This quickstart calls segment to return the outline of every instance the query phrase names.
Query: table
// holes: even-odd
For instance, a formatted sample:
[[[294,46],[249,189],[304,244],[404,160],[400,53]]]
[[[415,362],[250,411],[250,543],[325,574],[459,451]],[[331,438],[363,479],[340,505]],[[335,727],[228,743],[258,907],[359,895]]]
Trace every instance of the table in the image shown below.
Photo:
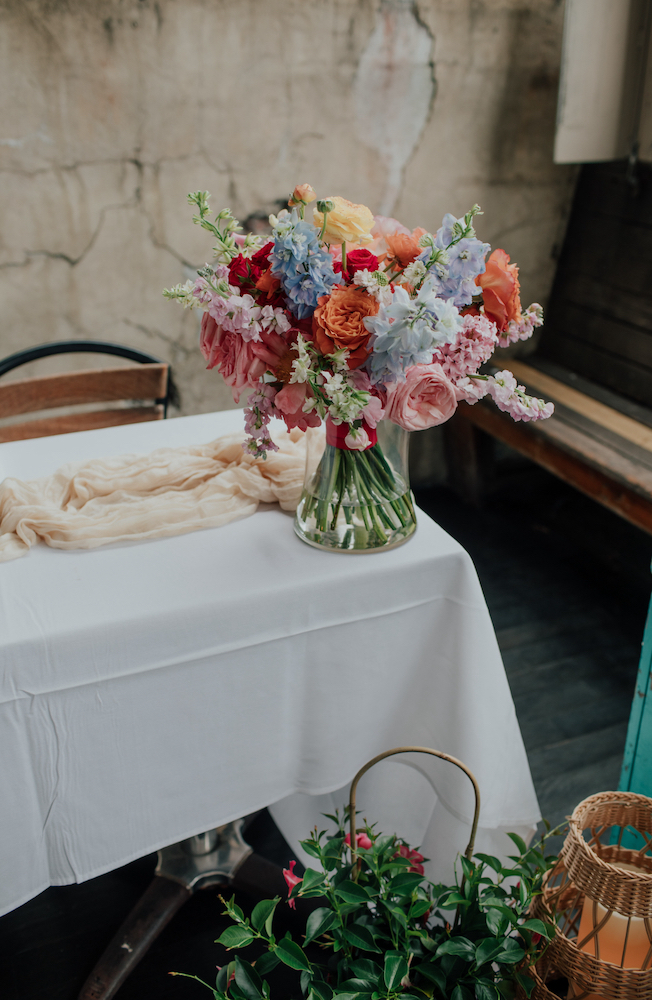
[[[272,507],[228,526],[166,539],[69,553],[37,545],[23,558],[0,566],[0,914],[12,909],[49,886],[86,880],[175,842],[267,806],[293,847],[326,810],[345,800],[346,787],[359,767],[377,752],[404,743],[432,746],[462,759],[476,774],[483,798],[477,849],[505,855],[510,848],[506,828],[527,835],[540,817],[526,757],[492,626],[472,563],[462,548],[421,511],[414,540],[390,552],[356,555],[317,551],[295,538],[290,515]],[[448,879],[456,852],[465,846],[472,814],[472,794],[456,768],[431,758],[393,759],[365,776],[359,790],[360,811],[387,833],[395,830],[432,857],[431,873]],[[204,442],[242,427],[240,410],[0,444],[0,476],[31,478],[49,473],[64,462]]]

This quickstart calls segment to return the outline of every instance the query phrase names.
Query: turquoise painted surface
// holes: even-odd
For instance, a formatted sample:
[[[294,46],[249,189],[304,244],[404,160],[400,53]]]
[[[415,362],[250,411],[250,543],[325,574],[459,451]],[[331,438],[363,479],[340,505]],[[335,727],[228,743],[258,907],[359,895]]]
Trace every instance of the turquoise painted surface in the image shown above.
[[[651,600],[646,623],[636,685],[629,723],[619,789],[652,796],[652,604]]]

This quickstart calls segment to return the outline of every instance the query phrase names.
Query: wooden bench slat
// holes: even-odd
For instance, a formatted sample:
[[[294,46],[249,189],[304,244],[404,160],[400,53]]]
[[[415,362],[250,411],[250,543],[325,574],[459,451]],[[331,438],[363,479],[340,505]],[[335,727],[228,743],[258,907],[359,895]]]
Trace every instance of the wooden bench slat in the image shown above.
[[[0,417],[4,417],[58,407],[99,402],[138,399],[162,399],[166,393],[168,365],[161,363],[87,370],[35,377],[7,382],[0,384]]]
[[[502,441],[587,495],[652,535],[652,477],[634,463],[568,426],[555,426],[555,418],[535,424],[516,422],[490,405],[481,402],[471,406],[462,402],[454,419],[464,419]]]
[[[164,409],[161,404],[143,407],[129,407],[78,413],[50,418],[29,420],[16,424],[0,427],[0,442],[6,442],[100,428],[163,419]]]
[[[510,367],[517,379],[533,389],[575,411],[594,423],[632,442],[640,448],[652,453],[652,429],[641,424],[627,416],[572,388],[523,362],[510,361]]]

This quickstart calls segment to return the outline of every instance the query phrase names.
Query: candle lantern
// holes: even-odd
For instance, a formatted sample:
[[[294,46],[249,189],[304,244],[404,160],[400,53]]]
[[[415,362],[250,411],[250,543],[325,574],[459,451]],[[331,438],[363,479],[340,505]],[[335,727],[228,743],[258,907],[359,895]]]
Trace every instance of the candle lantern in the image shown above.
[[[542,895],[533,902],[533,916],[556,923],[556,934],[534,973],[536,984],[532,1000],[558,1000],[559,994],[552,992],[547,983],[560,978],[568,979],[568,1000],[652,1000],[652,798],[628,792],[605,792],[587,798],[575,808],[558,862],[547,878]]]

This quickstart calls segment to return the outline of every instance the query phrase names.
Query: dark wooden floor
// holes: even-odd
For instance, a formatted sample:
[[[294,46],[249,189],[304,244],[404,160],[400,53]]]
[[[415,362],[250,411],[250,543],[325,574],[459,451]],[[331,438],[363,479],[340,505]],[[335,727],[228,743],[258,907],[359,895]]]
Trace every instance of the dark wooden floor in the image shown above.
[[[652,541],[531,465],[506,457],[482,512],[473,512],[445,489],[419,492],[418,502],[468,549],[475,561],[499,639],[543,814],[555,824],[587,794],[617,786],[648,596]],[[0,1000],[74,1000],[96,957],[151,878],[155,860],[153,856],[81,885],[51,889],[0,920]],[[215,966],[223,963],[226,955],[213,943],[224,925],[215,889],[197,894],[177,915],[118,994],[118,1000],[189,1000],[211,995],[196,983],[166,975],[171,970],[192,972],[214,982]],[[285,865],[291,852],[265,813],[249,832],[256,850]],[[239,901],[245,908],[253,902],[243,897]],[[284,919],[293,920],[286,907]]]

